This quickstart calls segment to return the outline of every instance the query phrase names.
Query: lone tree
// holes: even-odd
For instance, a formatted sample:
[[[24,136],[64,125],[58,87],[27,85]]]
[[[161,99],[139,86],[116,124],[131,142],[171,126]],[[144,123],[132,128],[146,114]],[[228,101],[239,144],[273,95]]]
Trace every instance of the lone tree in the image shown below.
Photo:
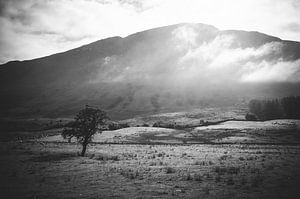
[[[109,119],[109,118],[105,112],[96,107],[93,107],[86,105],[87,106],[83,109],[79,111],[75,118],[75,121],[71,123],[70,127],[64,129],[62,133],[63,138],[65,139],[69,139],[69,141],[72,137],[76,137],[78,142],[82,144],[82,149],[81,156],[84,156],[86,151],[87,146],[91,141],[93,137],[94,134],[98,132],[102,134],[102,131],[105,127],[106,123]]]

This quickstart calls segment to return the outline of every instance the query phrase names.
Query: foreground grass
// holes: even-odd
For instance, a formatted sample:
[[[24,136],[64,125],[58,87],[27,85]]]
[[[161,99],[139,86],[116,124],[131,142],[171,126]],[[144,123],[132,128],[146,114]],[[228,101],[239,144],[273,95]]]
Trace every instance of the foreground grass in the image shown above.
[[[253,145],[249,146],[241,145],[191,145],[184,146],[162,145],[90,145],[87,157],[78,157],[77,153],[81,147],[74,144],[48,143],[27,143],[7,142],[0,145],[1,182],[0,193],[5,198],[296,198],[299,194],[300,172],[300,146],[274,146],[270,145],[260,146]]]

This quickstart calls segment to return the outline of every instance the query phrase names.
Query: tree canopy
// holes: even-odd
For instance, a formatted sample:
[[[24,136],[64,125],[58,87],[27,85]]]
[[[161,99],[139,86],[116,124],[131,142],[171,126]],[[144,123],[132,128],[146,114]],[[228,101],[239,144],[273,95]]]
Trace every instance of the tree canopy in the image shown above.
[[[82,144],[83,148],[82,149],[81,156],[85,155],[87,145],[91,142],[94,134],[98,133],[102,133],[102,132],[106,127],[107,122],[109,118],[106,113],[106,112],[96,107],[88,106],[88,104],[85,108],[79,111],[75,118],[75,121],[71,123],[69,127],[64,129],[65,130],[61,133],[64,139],[69,139],[73,137],[77,138],[77,141]]]
[[[292,96],[290,97],[285,97],[281,99],[258,100],[256,99],[250,101],[249,104],[249,109],[250,113],[254,114],[259,120],[283,119],[300,119],[300,97],[296,97]]]

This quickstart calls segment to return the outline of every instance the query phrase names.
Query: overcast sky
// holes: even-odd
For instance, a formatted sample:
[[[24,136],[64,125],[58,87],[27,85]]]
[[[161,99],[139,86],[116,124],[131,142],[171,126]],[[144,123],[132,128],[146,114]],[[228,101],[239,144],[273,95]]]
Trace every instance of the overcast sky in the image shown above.
[[[4,63],[11,60],[22,60],[35,58],[67,50],[104,38],[114,36],[125,36],[140,31],[156,27],[174,24],[184,22],[204,23],[213,25],[220,29],[231,29],[254,30],[279,37],[282,39],[300,41],[300,0],[0,0],[0,63]]]

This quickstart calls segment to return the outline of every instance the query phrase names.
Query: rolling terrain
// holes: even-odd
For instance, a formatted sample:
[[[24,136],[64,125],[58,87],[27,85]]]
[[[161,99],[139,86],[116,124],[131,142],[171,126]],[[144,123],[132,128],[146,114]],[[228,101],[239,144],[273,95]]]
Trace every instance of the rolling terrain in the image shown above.
[[[0,66],[0,196],[11,198],[137,198],[298,198],[300,178],[300,120],[281,117],[277,120],[257,121],[246,121],[245,116],[249,111],[248,106],[249,99],[282,97],[292,95],[300,95],[300,42],[288,41],[261,33],[236,30],[219,30],[211,25],[186,23],[148,30],[130,35],[124,38],[118,37],[107,38],[66,52],[31,60],[10,62]],[[61,133],[74,116],[86,104],[95,105],[108,112],[113,124],[120,127],[95,134],[87,149],[86,157],[78,157],[82,146],[73,138],[69,141],[62,138]]]
[[[200,126],[195,128],[181,129],[176,129],[157,127],[129,127],[111,131],[105,131],[100,134],[96,134],[93,138],[93,143],[127,144],[203,144],[259,144],[270,145],[274,144],[291,145],[300,145],[300,120],[272,120],[270,121],[261,122],[247,121],[232,121],[222,122],[216,125]],[[61,135],[55,135],[51,136],[47,136],[40,139],[35,139],[32,141],[45,142],[66,142]],[[72,142],[76,142],[76,138],[73,138]]]

